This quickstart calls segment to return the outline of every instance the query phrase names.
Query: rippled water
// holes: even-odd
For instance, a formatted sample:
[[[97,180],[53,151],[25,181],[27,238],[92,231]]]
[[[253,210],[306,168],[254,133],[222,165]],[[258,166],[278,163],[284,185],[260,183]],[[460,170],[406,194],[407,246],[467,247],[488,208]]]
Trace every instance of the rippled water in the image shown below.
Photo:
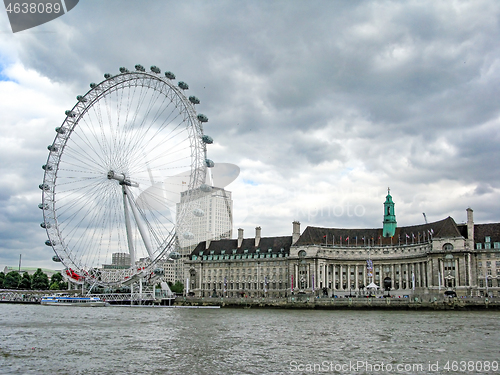
[[[0,373],[23,374],[143,374],[283,374],[300,373],[372,374],[399,373],[403,374],[483,373],[475,362],[500,361],[499,313],[490,311],[481,312],[349,311],[329,311],[254,309],[203,309],[115,307],[93,308],[1,304],[0,309]],[[446,361],[474,361],[474,365],[463,371],[444,371]],[[429,370],[429,364],[440,366]],[[421,364],[422,368],[409,366]],[[387,365],[392,366],[392,371],[388,371]],[[500,373],[489,369],[491,374]]]

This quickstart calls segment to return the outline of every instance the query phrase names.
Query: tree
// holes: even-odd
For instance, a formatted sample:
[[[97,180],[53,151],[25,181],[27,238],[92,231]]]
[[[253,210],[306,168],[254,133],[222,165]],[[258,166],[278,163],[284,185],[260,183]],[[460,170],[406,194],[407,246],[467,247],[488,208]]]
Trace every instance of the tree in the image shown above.
[[[0,272],[0,288],[4,288],[5,274],[4,272]]]
[[[63,277],[61,273],[60,272],[56,272],[58,273],[53,274],[51,278],[51,283],[55,283],[54,282],[60,283],[63,279]]]
[[[39,268],[38,268],[36,272],[33,274],[32,283],[32,289],[37,290],[45,290],[49,289],[49,280],[47,275]]]
[[[17,289],[19,285],[20,281],[20,274],[16,271],[11,271],[5,275],[4,286],[5,289]]]
[[[171,291],[175,293],[183,293],[184,285],[179,281],[176,282],[176,283],[170,286]]]
[[[29,290],[31,287],[32,281],[30,275],[27,273],[29,272],[24,272],[23,275],[20,280],[19,285],[19,289]]]
[[[54,274],[53,274],[50,281],[50,290],[58,290],[67,289],[67,283],[63,281],[63,277],[61,273],[59,272]]]

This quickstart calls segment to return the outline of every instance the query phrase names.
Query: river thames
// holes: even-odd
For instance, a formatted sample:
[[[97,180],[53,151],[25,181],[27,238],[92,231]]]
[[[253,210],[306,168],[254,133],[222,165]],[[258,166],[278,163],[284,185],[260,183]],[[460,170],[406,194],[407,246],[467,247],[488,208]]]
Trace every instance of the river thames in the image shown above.
[[[433,311],[328,311],[261,309],[208,309],[125,307],[93,308],[0,304],[0,325],[2,336],[0,344],[0,373],[11,374],[306,374],[323,373],[346,374],[499,374],[500,348],[500,321],[498,312]]]

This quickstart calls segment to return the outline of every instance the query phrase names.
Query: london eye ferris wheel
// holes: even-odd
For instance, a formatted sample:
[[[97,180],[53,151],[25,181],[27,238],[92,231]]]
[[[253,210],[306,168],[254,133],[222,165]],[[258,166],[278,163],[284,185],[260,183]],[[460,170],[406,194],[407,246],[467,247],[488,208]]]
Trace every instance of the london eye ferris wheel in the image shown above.
[[[185,82],[174,83],[175,75],[170,72],[161,73],[160,69],[153,65],[149,71],[136,64],[134,72],[121,67],[118,75],[105,74],[102,83],[91,83],[89,92],[78,97],[75,106],[66,112],[66,116],[61,126],[57,127],[54,142],[48,146],[49,154],[44,169],[43,183],[39,186],[42,191],[42,202],[39,206],[43,213],[44,220],[40,225],[47,230],[48,239],[45,243],[55,251],[54,261],[62,261],[70,278],[77,283],[87,282],[105,286],[119,285],[152,272],[160,260],[175,256],[178,243],[176,228],[190,220],[193,210],[189,203],[189,195],[205,189],[206,168],[214,165],[206,156],[206,144],[212,143],[212,139],[203,133],[203,123],[209,121],[205,115],[196,113],[195,106],[200,100],[194,96],[184,96],[188,86]],[[182,206],[171,198],[181,191],[186,192]],[[183,180],[168,178],[176,175],[184,176]],[[173,186],[174,182],[183,186]]]

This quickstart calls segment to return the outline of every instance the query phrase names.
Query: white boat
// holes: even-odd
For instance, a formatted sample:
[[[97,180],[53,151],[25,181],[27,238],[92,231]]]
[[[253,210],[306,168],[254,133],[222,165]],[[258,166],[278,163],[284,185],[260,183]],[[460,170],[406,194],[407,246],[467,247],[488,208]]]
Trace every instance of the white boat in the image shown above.
[[[107,302],[103,301],[98,297],[79,297],[61,296],[58,295],[54,296],[46,296],[42,297],[41,302],[42,305],[61,306],[76,306],[97,307],[106,306]]]

